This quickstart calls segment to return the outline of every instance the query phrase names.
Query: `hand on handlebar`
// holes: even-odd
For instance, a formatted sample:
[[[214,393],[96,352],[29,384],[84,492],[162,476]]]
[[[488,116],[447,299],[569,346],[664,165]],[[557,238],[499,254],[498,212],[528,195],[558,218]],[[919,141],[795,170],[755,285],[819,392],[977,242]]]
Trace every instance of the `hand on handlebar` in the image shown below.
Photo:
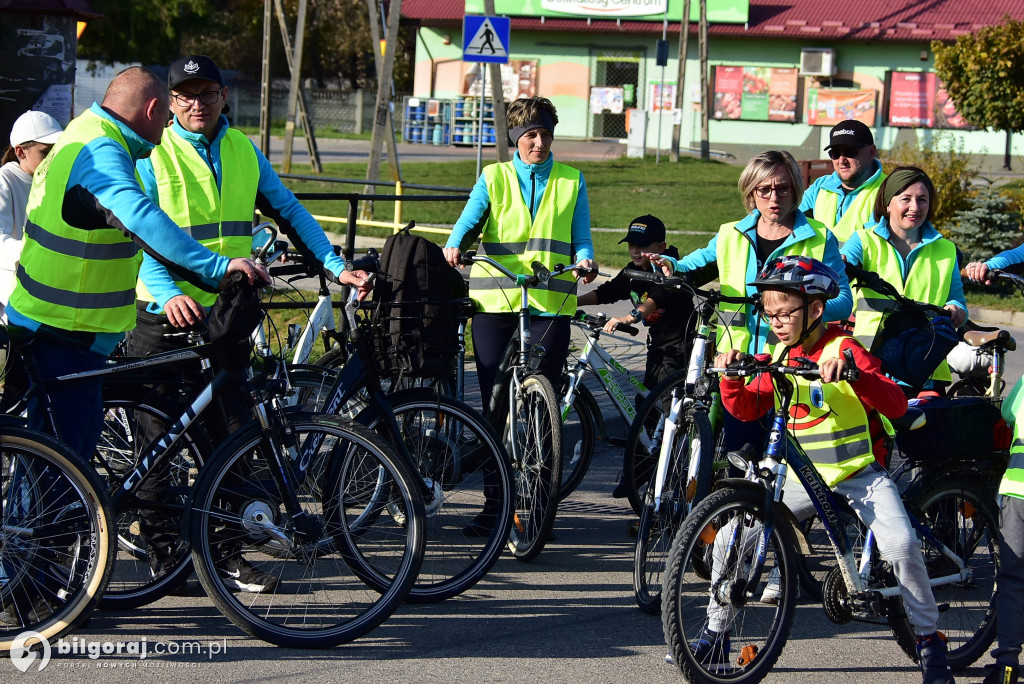
[[[591,259],[584,259],[579,261],[574,268],[586,272],[582,275],[578,272],[574,271],[577,279],[582,279],[584,283],[590,283],[596,278],[599,268],[597,262]]]
[[[983,283],[986,285],[991,285],[993,281],[989,277],[989,269],[985,262],[970,262],[962,271],[962,275],[968,277],[972,282],[979,283]]]
[[[181,329],[190,327],[205,318],[205,309],[189,296],[183,294],[170,298],[163,307],[169,323],[174,327]]]
[[[942,308],[948,312],[954,327],[958,328],[966,322],[967,315],[965,311],[959,307],[954,305],[947,305]]]
[[[357,293],[357,300],[362,302],[372,289],[372,278],[365,271],[359,270],[349,271],[345,269],[338,278],[340,284],[354,287]]]
[[[451,247],[444,247],[443,252],[446,260],[452,267],[456,267],[462,269],[464,266],[461,261],[461,251],[459,248]]]
[[[726,352],[717,354],[714,365],[719,368],[727,368],[734,364],[740,363],[747,359],[748,355],[738,350],[730,350]]]
[[[259,263],[247,258],[234,258],[230,260],[225,277],[221,282],[222,287],[226,284],[227,276],[235,272],[239,272],[245,276],[249,284],[256,284],[257,279],[266,282],[270,282],[270,276],[266,267]]]

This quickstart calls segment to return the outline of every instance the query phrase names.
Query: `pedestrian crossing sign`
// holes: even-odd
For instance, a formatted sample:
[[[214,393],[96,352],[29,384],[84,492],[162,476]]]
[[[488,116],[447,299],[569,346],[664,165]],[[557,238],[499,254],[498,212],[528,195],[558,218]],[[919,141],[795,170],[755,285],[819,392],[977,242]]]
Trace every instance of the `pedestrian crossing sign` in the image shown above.
[[[463,26],[463,61],[472,62],[505,63],[509,61],[508,51],[510,28],[510,19],[506,17],[498,17],[465,15]]]

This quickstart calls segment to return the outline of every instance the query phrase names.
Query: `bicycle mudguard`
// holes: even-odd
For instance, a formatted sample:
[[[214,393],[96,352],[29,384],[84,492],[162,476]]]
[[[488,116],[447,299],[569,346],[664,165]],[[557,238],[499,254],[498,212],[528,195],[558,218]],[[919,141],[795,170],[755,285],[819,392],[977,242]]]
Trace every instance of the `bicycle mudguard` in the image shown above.
[[[790,539],[802,556],[809,556],[813,554],[805,534],[794,514],[784,503],[780,502],[780,515],[785,527],[793,533]],[[715,482],[712,491],[728,488],[739,489],[745,489],[762,493],[766,492],[765,488],[758,484],[742,478],[725,478]]]

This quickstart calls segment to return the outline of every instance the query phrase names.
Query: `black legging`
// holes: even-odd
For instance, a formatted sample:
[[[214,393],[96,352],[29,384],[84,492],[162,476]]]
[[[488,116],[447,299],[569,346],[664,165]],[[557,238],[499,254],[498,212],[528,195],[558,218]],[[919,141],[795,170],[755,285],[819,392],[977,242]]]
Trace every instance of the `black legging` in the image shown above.
[[[494,314],[478,313],[472,319],[472,337],[477,371],[483,405],[486,412],[498,369],[509,343],[518,328],[518,314],[508,313]],[[569,347],[571,328],[570,318],[565,316],[531,316],[531,331],[533,345],[541,344],[545,349],[546,355],[540,371],[550,379],[556,391],[560,389],[563,370]]]

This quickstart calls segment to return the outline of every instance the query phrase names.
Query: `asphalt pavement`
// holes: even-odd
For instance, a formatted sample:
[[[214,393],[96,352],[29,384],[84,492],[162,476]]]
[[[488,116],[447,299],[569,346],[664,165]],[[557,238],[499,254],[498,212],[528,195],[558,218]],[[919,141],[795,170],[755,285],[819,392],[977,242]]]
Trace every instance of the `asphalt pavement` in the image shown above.
[[[189,597],[169,597],[134,611],[96,613],[88,625],[74,634],[82,651],[97,649],[97,656],[54,653],[45,670],[20,674],[6,658],[0,667],[10,681],[110,682],[141,681],[237,682],[262,681],[398,682],[635,683],[682,682],[681,674],[666,662],[660,618],[643,614],[633,603],[631,579],[634,541],[626,531],[633,516],[625,501],[609,497],[621,465],[621,449],[599,442],[594,462],[580,489],[561,505],[555,527],[556,537],[535,561],[523,564],[505,553],[486,578],[461,596],[433,605],[406,605],[373,632],[355,642],[328,650],[310,651],[280,648],[248,638],[219,613],[197,586]],[[915,666],[901,653],[886,627],[853,623],[840,627],[828,622],[820,606],[801,602],[785,653],[767,681],[806,684],[903,684],[920,680]],[[642,373],[644,353],[643,339],[607,338],[607,347],[620,362]],[[150,656],[143,660],[131,653],[105,655],[98,651],[105,642],[137,642],[146,639]],[[988,656],[957,680],[961,682],[980,682]],[[609,435],[625,436],[625,422],[606,411]],[[1024,362],[1011,358],[1007,377],[1014,381],[1024,369]],[[609,314],[624,315],[629,305],[603,307]],[[160,643],[167,655],[151,655]],[[1024,330],[1016,327],[1014,334],[1024,340]]]

